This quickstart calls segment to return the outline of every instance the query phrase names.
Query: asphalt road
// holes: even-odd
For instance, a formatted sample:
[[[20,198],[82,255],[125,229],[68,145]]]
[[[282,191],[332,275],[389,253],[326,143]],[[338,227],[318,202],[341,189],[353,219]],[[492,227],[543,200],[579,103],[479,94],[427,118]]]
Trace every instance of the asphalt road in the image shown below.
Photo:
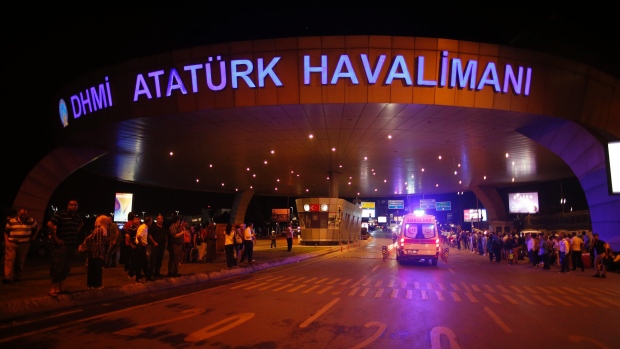
[[[0,328],[2,347],[63,348],[81,343],[90,349],[131,346],[155,348],[202,347],[239,348],[405,348],[615,348],[619,340],[614,317],[620,307],[620,274],[609,274],[607,279],[592,278],[593,270],[559,273],[559,268],[545,271],[531,267],[525,259],[516,265],[490,263],[487,257],[476,255],[464,250],[451,250],[447,263],[440,261],[436,267],[426,264],[399,265],[392,255],[383,261],[380,248],[392,241],[386,237],[376,236],[359,247],[322,255],[296,262],[264,269],[212,283],[149,293],[139,297],[83,307],[5,325]]]

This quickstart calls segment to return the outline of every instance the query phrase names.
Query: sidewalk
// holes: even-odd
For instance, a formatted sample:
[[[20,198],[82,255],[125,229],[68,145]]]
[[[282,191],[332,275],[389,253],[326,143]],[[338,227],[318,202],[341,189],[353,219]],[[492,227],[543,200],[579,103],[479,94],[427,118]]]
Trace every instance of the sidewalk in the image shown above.
[[[165,278],[150,282],[138,283],[128,277],[123,265],[103,270],[103,289],[98,290],[86,288],[86,276],[85,257],[79,254],[72,264],[71,272],[64,284],[69,293],[51,297],[47,295],[50,285],[49,270],[51,257],[29,257],[26,262],[23,280],[7,284],[0,284],[0,322],[23,316],[54,310],[77,307],[97,302],[104,302],[143,293],[200,283],[231,277],[302,260],[316,256],[340,250],[340,246],[314,246],[294,245],[291,252],[286,251],[286,239],[278,239],[278,248],[270,248],[270,240],[258,240],[254,250],[254,262],[251,266],[246,261],[237,268],[227,269],[224,251],[218,251],[216,261],[212,263],[201,262],[185,263],[179,266],[179,272],[183,276],[175,278]],[[167,275],[168,255],[166,251],[161,273]]]

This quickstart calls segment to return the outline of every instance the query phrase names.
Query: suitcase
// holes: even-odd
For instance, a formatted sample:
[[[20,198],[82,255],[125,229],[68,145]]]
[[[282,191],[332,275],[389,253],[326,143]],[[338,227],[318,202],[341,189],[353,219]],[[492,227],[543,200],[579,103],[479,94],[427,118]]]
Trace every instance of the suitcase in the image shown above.
[[[591,268],[591,264],[590,255],[589,253],[583,253],[581,257],[583,262],[584,268]]]
[[[197,262],[198,260],[198,256],[199,252],[197,248],[195,247],[190,250],[190,262]]]

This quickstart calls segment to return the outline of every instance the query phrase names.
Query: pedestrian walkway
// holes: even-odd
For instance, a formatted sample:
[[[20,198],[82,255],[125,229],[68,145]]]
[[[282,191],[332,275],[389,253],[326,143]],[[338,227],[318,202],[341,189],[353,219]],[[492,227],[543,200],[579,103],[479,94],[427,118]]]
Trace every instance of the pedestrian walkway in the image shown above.
[[[77,255],[73,262],[70,274],[63,285],[70,293],[51,298],[48,294],[50,283],[49,271],[50,265],[50,257],[29,257],[26,263],[23,280],[0,285],[0,321],[2,321],[40,312],[76,307],[95,302],[104,302],[142,293],[161,290],[227,278],[305,259],[340,250],[339,246],[314,246],[294,245],[292,252],[286,251],[286,244],[282,243],[276,248],[270,248],[270,240],[258,240],[254,250],[254,262],[251,266],[246,262],[240,264],[238,268],[227,269],[224,251],[218,251],[216,262],[210,263],[202,262],[184,263],[179,266],[180,277],[159,279],[151,282],[137,283],[127,275],[122,264],[112,268],[105,268],[103,272],[103,289],[88,289],[86,285],[86,258],[82,255]],[[166,251],[161,273],[167,275],[168,254]]]

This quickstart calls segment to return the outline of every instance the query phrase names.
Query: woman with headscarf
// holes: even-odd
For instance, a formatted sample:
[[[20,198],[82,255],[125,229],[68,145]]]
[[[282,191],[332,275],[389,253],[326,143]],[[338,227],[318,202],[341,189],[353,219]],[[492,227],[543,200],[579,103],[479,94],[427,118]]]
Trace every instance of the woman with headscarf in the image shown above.
[[[86,237],[82,245],[86,247],[87,261],[87,287],[93,289],[99,289],[103,288],[102,284],[103,268],[104,263],[107,253],[107,248],[109,244],[108,228],[111,221],[109,217],[105,215],[101,215],[96,218],[94,228],[91,234]]]

